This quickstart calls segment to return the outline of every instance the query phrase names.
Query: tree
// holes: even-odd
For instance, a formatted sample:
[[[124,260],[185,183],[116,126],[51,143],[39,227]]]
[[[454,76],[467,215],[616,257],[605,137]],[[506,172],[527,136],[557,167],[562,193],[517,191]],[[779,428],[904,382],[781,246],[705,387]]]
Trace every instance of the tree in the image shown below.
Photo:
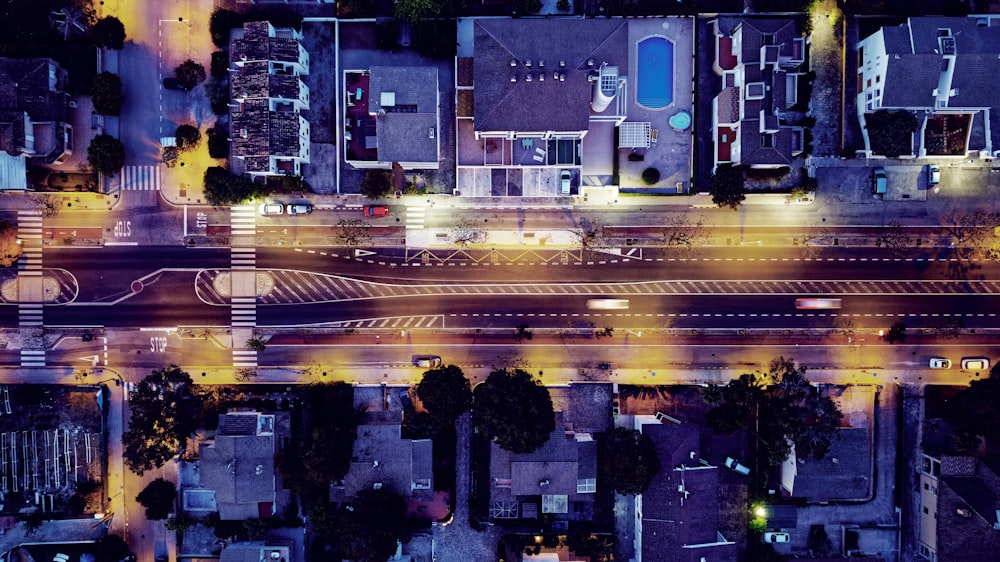
[[[123,23],[115,17],[107,16],[97,21],[91,29],[90,32],[91,39],[97,47],[118,50],[123,48],[126,37],[126,33]]]
[[[913,144],[912,135],[919,127],[919,123],[913,113],[906,111],[894,111],[881,110],[864,114],[865,124],[870,142],[870,147],[873,153],[889,157],[895,157],[913,153]]]
[[[447,365],[426,371],[416,389],[417,395],[429,414],[443,423],[453,424],[458,416],[472,407],[472,396],[470,382],[459,367],[452,365]]]
[[[528,324],[523,323],[516,326],[515,331],[514,338],[518,343],[522,343],[524,341],[531,341],[533,338],[533,332],[529,328]]]
[[[130,554],[130,552],[124,540],[119,535],[113,534],[109,534],[97,540],[94,544],[96,562],[120,562]]]
[[[474,394],[473,424],[485,438],[495,440],[500,447],[513,453],[531,453],[545,444],[555,427],[555,423],[552,402],[547,388],[521,368],[499,369],[492,372],[484,383],[476,387]]]
[[[211,56],[210,73],[212,77],[219,80],[223,80],[228,77],[229,69],[229,62],[228,51],[214,51]]]
[[[661,176],[660,171],[654,167],[650,167],[643,170],[641,177],[643,181],[646,185],[654,185],[659,181]]]
[[[45,513],[39,510],[29,513],[22,518],[22,522],[24,523],[24,533],[26,537],[31,538],[36,536],[42,525],[47,519]]]
[[[366,247],[371,246],[372,242],[370,231],[371,225],[365,221],[360,219],[342,219],[336,224],[335,236],[340,245],[351,247]]]
[[[709,190],[712,195],[712,201],[719,207],[729,207],[736,210],[745,199],[744,180],[742,170],[727,164],[723,164],[718,166],[715,172],[711,177],[709,183]]]
[[[223,125],[217,125],[210,128],[206,131],[209,156],[212,158],[227,158],[229,153],[229,145],[228,134]]]
[[[391,187],[390,174],[384,170],[368,170],[365,175],[362,181],[361,190],[362,195],[369,199],[377,199],[382,198],[389,194]]]
[[[242,176],[236,175],[221,167],[210,167],[205,170],[204,178],[205,196],[208,203],[214,206],[223,206],[242,203],[248,200],[265,195],[263,187]]]
[[[145,508],[145,515],[148,520],[164,520],[173,512],[176,499],[177,490],[173,483],[162,478],[156,478],[147,485],[136,497],[136,501]]]
[[[386,560],[390,558],[396,550],[398,541],[404,538],[406,506],[405,500],[399,495],[384,488],[373,490],[361,490],[354,501],[341,512],[339,545],[346,558],[357,561],[373,562]]]
[[[175,134],[176,145],[179,150],[183,152],[195,149],[200,145],[201,139],[201,133],[197,127],[189,124],[183,124],[176,127]]]
[[[687,214],[671,216],[662,231],[662,241],[664,245],[672,247],[690,247],[703,243],[706,237],[702,229],[702,224],[701,220],[691,223]]]
[[[162,160],[165,166],[170,169],[174,168],[179,161],[180,151],[176,146],[166,146],[162,148]]]
[[[122,84],[119,76],[110,72],[105,71],[98,74],[94,79],[92,89],[92,99],[94,110],[101,115],[116,116],[120,115],[121,108],[123,103]]]
[[[618,427],[610,434],[598,436],[598,467],[604,482],[608,483],[617,493],[631,495],[641,494],[645,491],[659,470],[660,464],[653,441],[648,435],[637,430]]]
[[[18,241],[18,230],[13,224],[5,220],[0,220],[0,267],[9,267],[13,265],[21,255],[23,250],[22,246]]]
[[[207,76],[203,65],[197,63],[191,59],[187,59],[174,69],[175,78],[188,89],[192,89],[199,84],[205,81]]]
[[[160,467],[184,448],[187,439],[198,426],[198,413],[200,409],[200,399],[194,392],[196,388],[189,374],[174,365],[155,371],[136,384],[129,398],[131,417],[128,430],[123,435],[123,459],[129,468],[140,475],[149,470]]]
[[[213,44],[220,48],[228,48],[229,44],[230,32],[233,28],[241,26],[244,22],[243,16],[233,11],[220,8],[218,8],[210,15],[210,33]]]
[[[460,218],[456,224],[451,230],[449,238],[451,242],[460,247],[466,247],[472,244],[476,244],[485,242],[486,234],[486,230],[480,226],[477,222],[466,218]]]
[[[608,247],[608,243],[604,236],[604,224],[597,220],[590,219],[586,217],[582,217],[579,221],[577,227],[570,232],[576,240],[582,250],[595,250]]]
[[[887,251],[891,256],[898,257],[904,254],[906,249],[911,243],[911,239],[901,224],[897,221],[893,221],[888,224],[881,227],[876,239],[876,247],[886,248]]]
[[[995,366],[986,379],[973,379],[967,388],[962,389],[948,403],[944,413],[944,419],[955,428],[955,445],[962,451],[968,453],[975,452],[979,447],[981,438],[987,441],[986,446],[992,446],[1000,437],[1000,367]]]
[[[107,134],[100,134],[93,138],[87,150],[87,159],[91,166],[97,171],[106,175],[114,175],[118,173],[124,165],[125,159],[125,149],[122,143],[117,139]]]
[[[259,353],[263,352],[266,348],[266,340],[261,337],[252,337],[246,341],[246,347],[250,349]]]
[[[898,342],[901,343],[905,342],[906,336],[906,327],[905,323],[897,321],[892,324],[888,332],[886,333],[885,338],[888,343],[893,344]]]
[[[412,23],[416,23],[425,18],[433,18],[440,15],[448,5],[448,0],[401,0],[395,4],[395,17]]]

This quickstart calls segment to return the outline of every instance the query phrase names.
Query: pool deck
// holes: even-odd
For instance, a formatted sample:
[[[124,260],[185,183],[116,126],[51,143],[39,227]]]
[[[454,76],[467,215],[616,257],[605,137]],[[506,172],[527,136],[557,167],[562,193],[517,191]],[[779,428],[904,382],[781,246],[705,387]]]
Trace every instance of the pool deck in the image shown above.
[[[686,193],[690,186],[692,171],[693,130],[675,131],[667,121],[681,110],[694,114],[693,85],[694,61],[693,57],[694,19],[689,17],[665,17],[629,20],[629,61],[628,122],[650,122],[653,129],[657,131],[657,140],[648,149],[634,149],[644,155],[644,161],[630,162],[627,157],[633,149],[619,149],[619,165],[620,185],[623,189],[634,188],[660,188],[676,189],[681,184],[679,192]],[[665,37],[673,43],[673,102],[664,108],[651,110],[637,103],[637,46],[640,41],[651,36]],[[641,179],[642,171],[650,167],[660,170],[661,180],[652,186],[647,186]]]

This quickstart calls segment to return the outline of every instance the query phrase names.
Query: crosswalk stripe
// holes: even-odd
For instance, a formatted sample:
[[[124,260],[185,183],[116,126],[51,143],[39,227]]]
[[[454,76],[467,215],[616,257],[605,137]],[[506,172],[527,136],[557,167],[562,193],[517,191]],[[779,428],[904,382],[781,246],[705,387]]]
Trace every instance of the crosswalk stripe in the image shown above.
[[[46,366],[45,350],[26,350],[22,349],[20,353],[21,367],[42,367]]]
[[[126,166],[123,171],[121,189],[135,191],[155,191],[160,190],[161,182],[161,175],[159,165],[147,165],[139,166],[133,165],[131,166]]]

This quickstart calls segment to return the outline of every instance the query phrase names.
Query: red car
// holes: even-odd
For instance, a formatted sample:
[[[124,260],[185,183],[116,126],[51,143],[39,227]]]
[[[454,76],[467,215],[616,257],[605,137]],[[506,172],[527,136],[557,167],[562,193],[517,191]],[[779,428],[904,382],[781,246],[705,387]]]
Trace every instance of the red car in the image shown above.
[[[370,217],[385,217],[389,215],[389,207],[384,205],[366,205],[364,208],[364,215]]]

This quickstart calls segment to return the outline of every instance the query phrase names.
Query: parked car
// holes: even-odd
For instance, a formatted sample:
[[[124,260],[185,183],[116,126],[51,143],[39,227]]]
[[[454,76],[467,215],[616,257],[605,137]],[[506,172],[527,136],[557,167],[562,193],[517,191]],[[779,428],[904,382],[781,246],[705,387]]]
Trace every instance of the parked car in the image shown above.
[[[928,185],[937,185],[940,181],[940,168],[937,164],[932,164],[928,166],[927,175],[928,173]]]
[[[401,404],[404,408],[408,408],[412,407],[412,401],[409,396],[409,390],[401,390],[398,395]]]
[[[727,457],[724,462],[724,465],[740,474],[745,475],[749,475],[751,469],[741,464],[735,459],[731,457]]]
[[[260,205],[259,210],[260,214],[265,216],[278,215],[283,214],[284,207],[282,203],[278,202],[271,202],[269,203],[265,202]]]
[[[162,85],[166,89],[180,91],[189,91],[190,88],[177,79],[173,77],[167,77],[163,79]]]
[[[390,215],[389,207],[385,205],[366,205],[364,208],[364,215],[370,217],[384,217]]]
[[[961,369],[966,370],[984,371],[990,368],[990,363],[989,359],[982,357],[969,357],[961,359]]]
[[[788,543],[790,540],[790,534],[783,532],[766,532],[763,536],[763,542],[770,544],[783,543]]]
[[[630,303],[628,299],[602,298],[587,299],[587,308],[594,310],[614,310],[629,309]]]
[[[561,183],[561,192],[564,196],[570,194],[571,190],[571,183],[572,173],[568,170],[562,170],[560,177]]]
[[[873,176],[873,193],[878,194],[885,194],[887,186],[887,178],[885,170],[880,167],[874,169]]]
[[[287,214],[292,215],[297,215],[308,214],[312,212],[313,208],[311,204],[307,203],[300,203],[296,204],[290,204],[286,206],[286,210]]]
[[[951,367],[951,363],[949,359],[940,357],[931,357],[929,363],[929,367],[932,369],[947,369]]]
[[[413,364],[418,367],[436,367],[441,365],[442,361],[440,357],[435,355],[424,355],[420,356],[414,356],[413,360]]]

